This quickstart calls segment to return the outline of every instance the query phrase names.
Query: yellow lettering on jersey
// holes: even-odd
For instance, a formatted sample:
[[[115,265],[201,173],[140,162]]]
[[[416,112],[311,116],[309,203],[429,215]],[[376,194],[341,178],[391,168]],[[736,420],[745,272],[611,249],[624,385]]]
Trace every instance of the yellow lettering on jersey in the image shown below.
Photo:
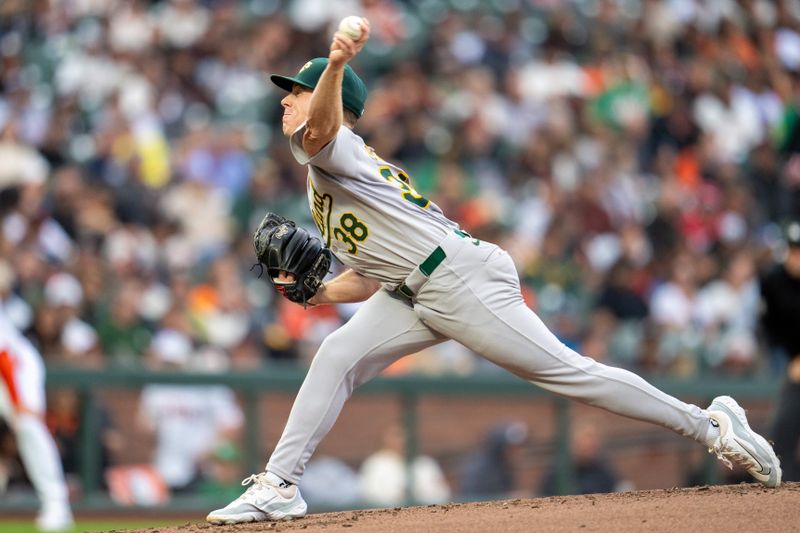
[[[330,222],[333,206],[333,199],[331,195],[327,193],[320,193],[314,186],[313,181],[309,175],[307,180],[309,201],[311,208],[312,217],[323,239],[326,243],[326,247],[330,247],[331,243],[331,235]]]

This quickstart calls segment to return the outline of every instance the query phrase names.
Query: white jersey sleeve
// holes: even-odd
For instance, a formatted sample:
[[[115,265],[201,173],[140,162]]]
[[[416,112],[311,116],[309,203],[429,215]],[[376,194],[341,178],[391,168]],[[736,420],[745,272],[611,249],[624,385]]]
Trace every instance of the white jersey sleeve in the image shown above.
[[[302,140],[306,125],[302,125],[290,137],[291,151],[298,162],[308,166],[308,197],[312,215],[325,243],[342,263],[365,276],[392,284],[399,283],[436,248],[446,234],[458,228],[455,223],[446,218],[438,206],[414,190],[409,177],[404,170],[382,159],[361,138],[346,126],[342,126],[334,139],[312,157],[303,149]]]

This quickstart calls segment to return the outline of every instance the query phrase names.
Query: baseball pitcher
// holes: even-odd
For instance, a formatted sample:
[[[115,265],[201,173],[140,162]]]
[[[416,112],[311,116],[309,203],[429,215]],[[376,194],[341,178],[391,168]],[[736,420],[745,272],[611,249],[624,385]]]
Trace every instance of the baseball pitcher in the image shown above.
[[[348,64],[369,38],[369,22],[363,18],[360,36],[340,31],[334,35],[328,58],[311,59],[292,77],[273,75],[271,81],[289,93],[280,101],[284,109],[282,128],[297,162],[308,167],[307,194],[312,215],[321,236],[320,242],[284,219],[269,214],[255,235],[255,249],[271,280],[286,297],[307,306],[366,300],[352,319],[325,340],[312,363],[292,409],[286,427],[264,471],[245,479],[246,492],[227,506],[209,513],[207,521],[217,525],[301,517],[308,509],[297,488],[306,464],[355,388],[374,377],[399,358],[452,338],[498,365],[547,390],[625,416],[661,425],[705,445],[728,465],[735,460],[766,486],[776,487],[782,478],[779,462],[768,442],[750,429],[743,410],[730,396],[717,397],[707,410],[666,395],[632,372],[603,365],[564,346],[523,302],[517,272],[509,254],[494,244],[473,238],[445,216],[439,208],[415,190],[404,170],[380,157],[353,131],[363,112],[368,90]],[[320,282],[329,263],[328,250],[349,269],[328,283]]]

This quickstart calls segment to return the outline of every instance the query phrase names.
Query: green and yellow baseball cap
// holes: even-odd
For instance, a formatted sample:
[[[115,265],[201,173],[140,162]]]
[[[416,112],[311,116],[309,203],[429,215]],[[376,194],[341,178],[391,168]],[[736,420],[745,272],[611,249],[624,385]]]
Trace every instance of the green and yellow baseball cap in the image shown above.
[[[271,81],[284,90],[291,92],[295,83],[313,91],[328,63],[328,58],[318,57],[307,62],[294,77],[283,76],[274,74],[270,76]],[[358,117],[362,116],[368,93],[365,85],[349,65],[345,65],[342,86],[342,99],[343,107],[351,111]]]

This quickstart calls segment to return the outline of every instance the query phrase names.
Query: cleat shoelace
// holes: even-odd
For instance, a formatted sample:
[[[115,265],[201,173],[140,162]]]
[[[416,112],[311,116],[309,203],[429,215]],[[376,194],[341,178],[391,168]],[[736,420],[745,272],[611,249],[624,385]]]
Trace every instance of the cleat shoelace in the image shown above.
[[[743,453],[724,445],[721,438],[720,438],[715,446],[708,449],[709,453],[715,454],[717,458],[723,462],[729,469],[733,469],[733,467],[731,459],[740,466],[748,470],[754,468],[752,461],[748,456]]]
[[[247,502],[251,502],[254,500],[257,490],[261,488],[265,488],[268,484],[266,473],[262,472],[257,474],[254,474],[244,479],[241,483],[242,486],[246,486],[250,485],[240,499]]]

